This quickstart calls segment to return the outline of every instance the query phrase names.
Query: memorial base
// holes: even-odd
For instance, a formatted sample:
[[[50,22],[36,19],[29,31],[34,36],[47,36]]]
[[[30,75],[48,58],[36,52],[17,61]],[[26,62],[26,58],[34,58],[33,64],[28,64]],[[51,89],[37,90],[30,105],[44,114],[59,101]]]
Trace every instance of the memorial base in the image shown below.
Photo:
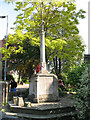
[[[30,98],[32,102],[38,102],[36,103],[45,102],[58,101],[59,100],[58,89],[58,81],[57,76],[56,76],[53,74],[42,74],[38,73],[40,74],[33,75],[31,79],[30,78],[29,89],[29,100]]]

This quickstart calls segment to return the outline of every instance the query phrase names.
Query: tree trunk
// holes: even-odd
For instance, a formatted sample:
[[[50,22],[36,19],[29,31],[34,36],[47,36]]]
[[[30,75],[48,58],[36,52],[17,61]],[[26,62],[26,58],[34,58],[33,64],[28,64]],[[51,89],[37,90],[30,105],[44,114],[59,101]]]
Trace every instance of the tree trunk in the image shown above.
[[[57,72],[57,55],[56,57],[56,65],[55,68]]]
[[[56,63],[55,70],[57,77],[58,75],[58,64],[57,60],[58,60],[56,55]]]
[[[61,72],[61,59],[59,57],[59,75]]]
[[[19,85],[21,81],[21,76],[19,75],[21,75],[19,70],[18,76],[19,74],[18,81]]]

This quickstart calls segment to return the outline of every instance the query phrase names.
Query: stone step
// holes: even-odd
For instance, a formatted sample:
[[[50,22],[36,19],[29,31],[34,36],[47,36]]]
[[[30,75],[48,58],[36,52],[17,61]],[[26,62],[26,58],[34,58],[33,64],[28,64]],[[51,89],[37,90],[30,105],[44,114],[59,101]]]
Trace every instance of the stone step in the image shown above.
[[[11,103],[9,103],[10,110],[13,112],[20,113],[32,114],[37,115],[48,115],[53,114],[66,113],[75,112],[75,110],[74,106],[58,106],[60,105],[57,106],[53,104],[51,104],[44,106],[46,105],[43,105],[39,106],[41,105],[37,106],[33,105],[32,107],[25,107],[17,106]]]
[[[22,106],[18,106],[12,103],[14,102],[10,101],[8,103],[10,111],[11,112],[7,111],[6,114],[13,115],[24,118],[28,119],[30,118],[32,120],[36,119],[41,120],[57,120],[58,117],[58,120],[72,120],[73,115],[75,118],[77,114],[76,113],[76,109],[75,111],[74,105],[75,101],[71,99],[71,96],[67,96],[65,97],[59,98],[61,99],[57,102],[53,102],[37,103],[31,103],[31,106],[29,107]]]
[[[33,119],[37,120],[35,119],[42,120],[49,120],[47,119],[51,120],[49,119],[54,120],[56,119],[59,118],[62,120],[72,120],[72,117],[76,117],[76,112],[70,113],[62,113],[56,114],[42,115],[30,114],[20,113],[6,112],[6,115],[12,116],[16,116],[22,118],[31,119],[29,118]]]

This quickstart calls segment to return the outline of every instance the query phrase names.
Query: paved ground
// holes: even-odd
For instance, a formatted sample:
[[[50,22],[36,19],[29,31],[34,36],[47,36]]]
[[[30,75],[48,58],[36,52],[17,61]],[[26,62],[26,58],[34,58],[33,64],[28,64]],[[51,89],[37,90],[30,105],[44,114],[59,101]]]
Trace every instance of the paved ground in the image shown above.
[[[29,88],[29,84],[24,84],[22,85],[17,85],[16,91],[17,90],[18,91],[19,90],[23,90]]]
[[[28,119],[16,117],[14,116],[10,116],[8,115],[1,119],[2,120],[26,120]]]
[[[4,113],[2,113],[3,117],[1,120],[28,120],[24,118],[20,118],[12,115],[7,115]],[[72,104],[74,103],[71,103],[70,99],[68,97],[68,95],[65,99],[64,97],[60,98],[61,100],[59,101],[62,101],[62,105],[67,105],[67,103],[71,105]],[[20,90],[26,89],[29,88],[29,84],[26,84],[22,85],[18,85],[17,87],[17,91]],[[7,105],[2,108],[5,109],[6,112],[9,112],[8,107]],[[70,98],[72,96],[70,95],[69,95]],[[45,107],[47,106],[42,105]],[[56,103],[55,105],[57,106]],[[34,104],[34,106],[35,106],[35,105]],[[36,107],[37,107],[37,106],[36,105]]]
[[[2,113],[2,119],[0,120],[27,120],[23,118],[22,118],[12,115],[8,115],[3,112]],[[5,112],[9,112],[10,111],[8,107],[8,105],[6,105],[2,108],[5,109]]]
[[[18,85],[17,84],[17,88],[28,88],[29,86],[29,84],[25,84],[21,85],[22,84]]]
[[[6,115],[6,114],[2,112],[2,119],[0,119],[1,120],[25,120],[27,119],[17,117],[10,115]],[[21,85],[18,85],[16,89],[18,91],[19,90],[23,90],[29,88],[29,84],[25,84]],[[6,106],[5,106],[2,108],[6,110],[4,111],[8,111],[8,107]]]

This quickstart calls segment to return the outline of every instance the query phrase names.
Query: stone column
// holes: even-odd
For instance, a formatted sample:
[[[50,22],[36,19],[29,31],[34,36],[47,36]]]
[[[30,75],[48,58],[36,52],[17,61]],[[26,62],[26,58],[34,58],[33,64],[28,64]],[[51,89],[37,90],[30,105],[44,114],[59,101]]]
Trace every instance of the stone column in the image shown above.
[[[88,3],[88,54],[86,54],[84,55],[84,59],[86,62],[87,65],[88,63],[88,68],[89,80],[90,78],[90,33],[89,35],[90,29],[90,0]]]
[[[48,73],[46,67],[45,54],[45,34],[44,27],[44,23],[42,15],[43,14],[43,10],[42,9],[41,11],[41,17],[42,21],[41,28],[41,41],[40,46],[41,44],[40,49],[40,61],[41,69],[40,73]],[[41,5],[42,8],[43,9],[43,1]]]
[[[42,21],[42,25],[41,36],[41,44],[40,55],[40,59],[41,71],[39,72],[43,73],[46,73],[47,72],[46,67],[45,54],[45,36],[44,25],[44,21]]]
[[[8,101],[8,82],[2,82],[4,81],[1,82],[2,86],[2,103],[7,103]]]

